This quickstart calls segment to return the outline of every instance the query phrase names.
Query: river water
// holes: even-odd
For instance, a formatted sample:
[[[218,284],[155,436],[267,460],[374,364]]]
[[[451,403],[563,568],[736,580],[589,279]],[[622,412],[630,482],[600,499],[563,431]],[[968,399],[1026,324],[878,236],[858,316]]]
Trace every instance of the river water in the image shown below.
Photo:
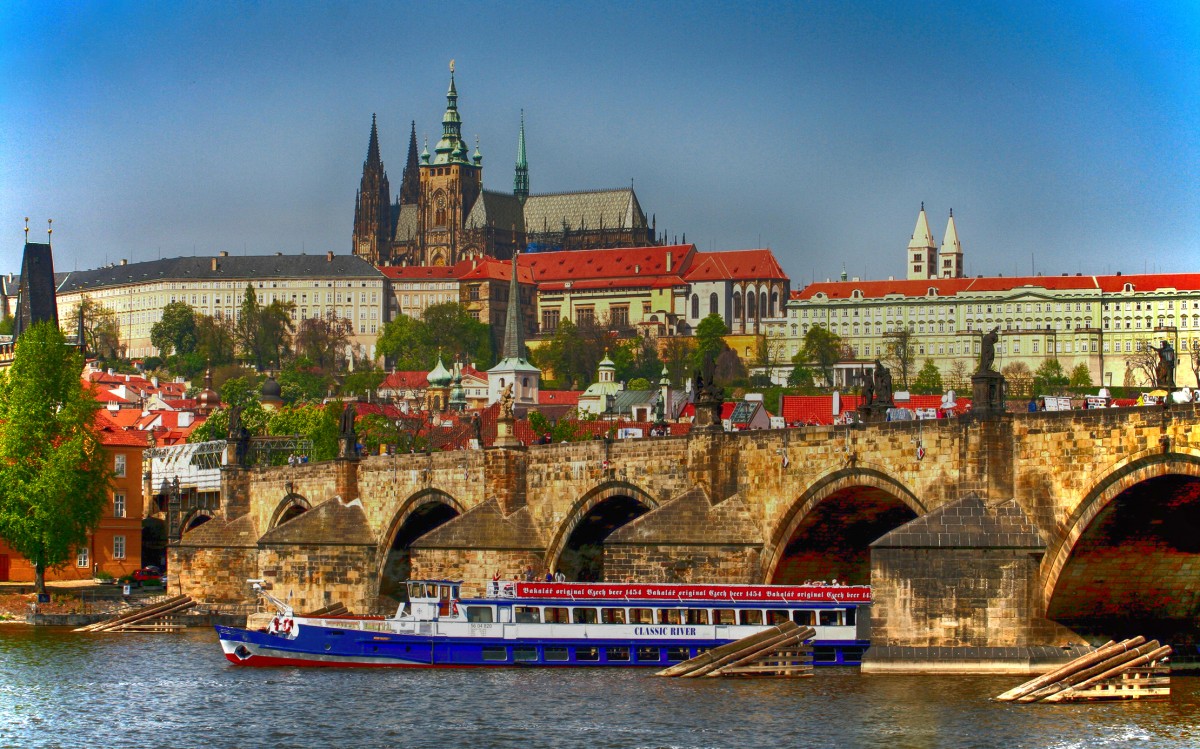
[[[236,668],[225,661],[212,630],[191,630],[182,634],[76,634],[64,629],[0,625],[0,747],[152,747],[220,749],[239,747],[517,747],[526,748],[807,747],[996,747],[1200,747],[1200,678],[1175,677],[1170,702],[1068,705],[1014,705],[991,702],[989,698],[1023,681],[1017,677],[887,676],[860,674],[856,669],[818,669],[815,677],[804,679],[661,679],[642,669],[317,670]]]

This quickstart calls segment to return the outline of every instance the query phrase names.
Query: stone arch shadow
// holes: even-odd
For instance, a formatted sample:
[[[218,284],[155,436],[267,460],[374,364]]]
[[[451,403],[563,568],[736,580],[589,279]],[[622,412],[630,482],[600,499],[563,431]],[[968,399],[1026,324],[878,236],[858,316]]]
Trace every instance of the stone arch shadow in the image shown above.
[[[1118,497],[1128,490],[1149,480],[1174,475],[1200,479],[1200,451],[1188,448],[1167,452],[1148,450],[1118,463],[1103,476],[1079,503],[1063,525],[1065,531],[1057,541],[1053,543],[1043,558],[1040,569],[1042,605],[1047,612],[1061,577],[1078,544],[1094,520]]]
[[[453,496],[440,489],[431,487],[422,490],[408,497],[396,510],[380,538],[377,548],[377,555],[376,579],[381,587],[387,578],[390,553],[401,532],[409,521],[420,522],[423,518],[438,521],[433,527],[426,528],[425,533],[457,516],[461,516],[468,508]],[[408,542],[411,543],[421,536],[417,535]],[[443,512],[439,508],[449,508]],[[381,594],[388,591],[380,589]]]
[[[194,508],[182,517],[179,525],[180,531],[180,535],[182,536],[213,519],[212,513],[208,510],[204,508]]]
[[[556,568],[559,560],[568,547],[572,535],[584,520],[598,507],[609,500],[630,499],[646,508],[645,512],[654,511],[661,503],[648,492],[632,483],[614,480],[602,483],[587,492],[575,502],[564,521],[560,523],[546,549],[544,560],[547,569]]]
[[[855,488],[864,487],[882,492],[896,500],[918,517],[927,513],[928,509],[906,486],[882,471],[874,468],[860,466],[836,470],[817,479],[794,501],[770,534],[764,552],[760,557],[759,580],[765,583],[773,580],[786,556],[786,550],[793,537],[816,508],[828,499]]]
[[[297,493],[289,492],[283,498],[275,507],[267,527],[268,532],[278,526],[312,509],[312,506],[308,499]]]

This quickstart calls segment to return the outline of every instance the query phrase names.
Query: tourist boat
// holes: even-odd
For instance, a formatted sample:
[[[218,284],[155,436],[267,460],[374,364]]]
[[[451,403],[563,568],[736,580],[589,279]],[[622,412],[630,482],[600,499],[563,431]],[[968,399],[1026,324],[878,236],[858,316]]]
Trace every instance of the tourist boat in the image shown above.
[[[443,667],[513,666],[663,666],[691,658],[707,649],[757,633],[787,620],[815,628],[814,661],[817,665],[858,665],[868,644],[870,590],[868,586],[809,584],[801,586],[705,584],[575,583],[490,581],[483,598],[460,598],[461,580],[414,580],[407,583],[408,599],[391,618],[359,616],[297,616],[289,605],[254,586],[279,612],[264,630],[216,626],[227,660],[241,666]]]

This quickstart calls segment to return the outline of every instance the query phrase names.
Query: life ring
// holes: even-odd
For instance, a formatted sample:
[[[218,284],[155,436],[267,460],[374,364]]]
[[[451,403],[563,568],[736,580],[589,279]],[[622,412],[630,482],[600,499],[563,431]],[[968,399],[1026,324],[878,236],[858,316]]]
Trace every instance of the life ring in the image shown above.
[[[454,616],[458,616],[459,611],[458,602],[457,600],[451,600],[451,614]]]
[[[282,630],[284,634],[290,634],[293,629],[293,620],[290,618],[284,618],[282,625]]]
[[[279,632],[280,628],[280,621],[277,615],[272,620],[270,628],[270,632],[275,633]]]

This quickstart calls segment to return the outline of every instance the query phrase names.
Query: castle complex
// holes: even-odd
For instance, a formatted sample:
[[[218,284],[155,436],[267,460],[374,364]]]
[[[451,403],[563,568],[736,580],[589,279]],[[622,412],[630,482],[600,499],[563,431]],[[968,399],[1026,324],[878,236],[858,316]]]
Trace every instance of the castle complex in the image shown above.
[[[653,220],[649,222],[632,188],[531,195],[523,116],[520,128],[512,193],[488,190],[483,187],[483,158],[477,143],[471,155],[463,139],[453,65],[441,135],[431,155],[427,143],[418,156],[415,121],[412,126],[400,191],[392,203],[389,181],[380,153],[376,121],[373,116],[367,156],[356,200],[352,252],[378,266],[397,265],[448,266],[465,259],[484,257],[510,258],[516,251],[636,247],[658,244]]]

